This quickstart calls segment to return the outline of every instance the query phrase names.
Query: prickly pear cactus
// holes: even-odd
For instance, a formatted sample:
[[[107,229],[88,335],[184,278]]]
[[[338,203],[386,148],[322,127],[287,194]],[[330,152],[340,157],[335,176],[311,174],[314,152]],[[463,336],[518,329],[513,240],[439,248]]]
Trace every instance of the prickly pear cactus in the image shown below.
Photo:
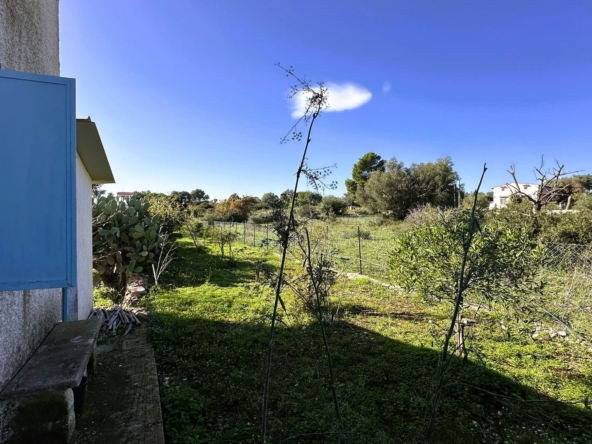
[[[162,238],[160,234],[160,222],[158,216],[148,217],[148,204],[142,199],[134,197],[128,201],[117,202],[113,196],[100,197],[93,206],[93,265],[100,275],[103,281],[107,283],[113,283],[116,279],[120,282],[123,275],[127,276],[147,270],[155,257],[158,253],[162,243]]]

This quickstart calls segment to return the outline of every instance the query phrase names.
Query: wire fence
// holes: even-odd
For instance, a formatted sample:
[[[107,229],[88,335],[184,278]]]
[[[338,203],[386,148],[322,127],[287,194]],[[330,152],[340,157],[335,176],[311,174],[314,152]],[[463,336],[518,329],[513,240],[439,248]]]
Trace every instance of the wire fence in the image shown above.
[[[376,218],[361,218],[341,218],[336,222],[309,222],[310,226],[321,227],[337,268],[347,273],[357,273],[382,280],[388,280],[388,260],[394,244],[397,239],[405,229],[403,225],[390,225],[382,226],[376,222]],[[543,251],[541,265],[546,268],[563,269],[584,268],[592,272],[592,246],[575,244],[547,243]],[[280,244],[271,224],[262,224],[227,222],[209,222],[208,224],[224,231],[234,231],[237,236],[235,244],[259,248],[278,253],[281,252]]]
[[[566,270],[577,268],[592,270],[592,246],[579,244],[546,243],[544,249],[541,262],[544,267]]]
[[[386,227],[374,227],[371,232],[362,225],[359,220],[352,218],[351,220],[341,221],[337,223],[309,222],[310,225],[322,230],[337,268],[347,273],[357,273],[380,279],[386,278],[387,272],[387,263],[390,247],[394,241],[393,230]],[[271,224],[261,224],[229,222],[208,222],[208,225],[224,231],[235,232],[237,237],[235,243],[239,245],[255,247],[278,253],[281,252],[280,244]]]

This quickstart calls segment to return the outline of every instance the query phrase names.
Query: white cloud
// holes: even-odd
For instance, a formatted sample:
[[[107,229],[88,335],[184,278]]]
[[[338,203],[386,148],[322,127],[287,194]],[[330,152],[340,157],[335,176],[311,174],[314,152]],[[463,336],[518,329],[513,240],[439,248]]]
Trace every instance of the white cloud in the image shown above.
[[[348,110],[352,110],[361,106],[368,102],[372,97],[372,93],[364,87],[352,83],[336,84],[327,82],[325,85],[328,90],[328,107],[324,112],[338,112]],[[309,95],[301,93],[296,96],[292,99],[292,118],[301,118],[306,109],[306,99]],[[318,90],[318,87],[313,89]]]
[[[389,82],[385,82],[382,87],[382,92],[384,93],[388,93],[391,89],[391,84]]]

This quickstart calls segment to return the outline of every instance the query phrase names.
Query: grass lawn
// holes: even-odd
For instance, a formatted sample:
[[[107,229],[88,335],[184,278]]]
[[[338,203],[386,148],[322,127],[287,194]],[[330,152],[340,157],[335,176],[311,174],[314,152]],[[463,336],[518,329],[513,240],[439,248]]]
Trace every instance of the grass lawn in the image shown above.
[[[307,443],[318,442],[367,443],[406,443],[425,442],[426,414],[438,359],[438,347],[430,330],[445,321],[449,306],[428,306],[421,301],[365,279],[349,280],[343,277],[334,288],[334,295],[342,300],[335,322],[326,324],[333,360],[343,422],[337,423],[328,382],[328,373],[319,327],[288,292],[284,295],[288,312],[282,314],[274,345],[269,418],[270,443]],[[273,291],[260,281],[262,260],[277,268],[279,258],[271,252],[251,247],[237,254],[235,267],[231,268],[213,247],[198,252],[187,239],[180,239],[179,255],[164,275],[160,291],[150,297],[150,338],[155,347],[167,440],[172,443],[260,443],[263,386]],[[493,306],[491,312],[481,312],[476,321],[474,347],[482,352],[482,359],[459,360],[454,367],[462,377],[447,389],[430,443],[592,443],[592,412],[581,403],[564,403],[592,398],[592,345],[587,341],[541,333],[537,340],[502,326]]]

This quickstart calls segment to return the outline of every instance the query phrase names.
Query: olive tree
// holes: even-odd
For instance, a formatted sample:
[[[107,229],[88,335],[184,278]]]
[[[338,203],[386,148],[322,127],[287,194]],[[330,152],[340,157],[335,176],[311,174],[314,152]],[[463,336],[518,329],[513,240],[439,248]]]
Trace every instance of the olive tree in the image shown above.
[[[385,216],[401,220],[413,209],[428,204],[440,207],[453,207],[455,200],[455,183],[458,179],[458,174],[454,171],[452,161],[448,156],[433,162],[413,164],[409,167],[393,158],[387,162],[384,171],[374,171],[362,187],[358,187],[356,195],[359,203],[371,211],[383,214]]]

